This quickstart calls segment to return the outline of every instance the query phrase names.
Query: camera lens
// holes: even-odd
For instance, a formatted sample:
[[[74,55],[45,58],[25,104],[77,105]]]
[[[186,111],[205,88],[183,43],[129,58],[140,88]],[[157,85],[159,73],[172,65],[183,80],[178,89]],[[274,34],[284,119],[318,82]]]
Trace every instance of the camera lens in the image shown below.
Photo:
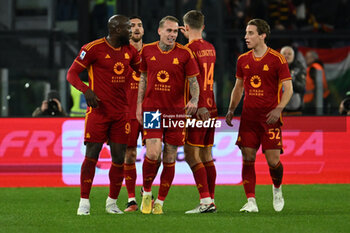
[[[48,111],[50,114],[51,115],[57,115],[58,111],[59,113],[58,104],[53,99],[49,99],[48,102]]]

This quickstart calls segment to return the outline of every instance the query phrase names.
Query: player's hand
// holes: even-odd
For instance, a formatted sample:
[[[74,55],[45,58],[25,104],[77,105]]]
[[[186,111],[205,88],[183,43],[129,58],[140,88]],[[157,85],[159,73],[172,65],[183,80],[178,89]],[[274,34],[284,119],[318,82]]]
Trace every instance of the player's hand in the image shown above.
[[[198,101],[194,101],[192,98],[187,104],[185,107],[186,113],[186,114],[191,115],[195,114],[197,110],[198,105]]]
[[[272,110],[266,115],[267,118],[266,123],[269,124],[273,124],[277,122],[280,117],[282,110],[281,108],[276,108]]]
[[[138,121],[141,125],[143,125],[142,112],[142,106],[141,104],[137,104],[136,113],[136,117]]]
[[[187,29],[183,26],[179,26],[178,28],[185,37],[186,38],[188,39],[189,38],[188,31],[185,30]]]
[[[232,111],[228,111],[225,118],[226,122],[227,125],[231,127],[233,127],[233,124],[231,122],[234,115],[234,112]]]
[[[198,109],[197,112],[197,118],[204,121],[208,120],[210,118],[210,114],[206,107],[202,107]]]
[[[100,100],[96,95],[91,89],[87,89],[87,90],[84,94],[87,104],[89,107],[96,108],[98,107],[98,101],[100,101]]]

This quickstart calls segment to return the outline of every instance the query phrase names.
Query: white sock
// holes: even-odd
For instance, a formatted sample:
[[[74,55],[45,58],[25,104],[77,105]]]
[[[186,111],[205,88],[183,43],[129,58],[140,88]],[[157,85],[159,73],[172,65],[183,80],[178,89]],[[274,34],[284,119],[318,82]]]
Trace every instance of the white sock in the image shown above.
[[[128,202],[135,201],[136,203],[136,201],[135,197],[131,197],[133,198],[128,198]]]
[[[200,200],[200,204],[211,204],[212,203],[212,199],[209,197],[205,198],[201,198]]]
[[[144,191],[143,194],[144,195],[148,195],[152,196],[152,191],[148,192]]]
[[[159,203],[162,207],[164,202],[165,201],[162,201],[158,199],[155,199],[157,200],[153,203]]]
[[[112,203],[116,203],[117,201],[117,199],[113,199],[108,196],[106,202],[108,204]]]
[[[90,205],[89,199],[85,198],[80,198],[80,203],[78,204],[83,205]]]

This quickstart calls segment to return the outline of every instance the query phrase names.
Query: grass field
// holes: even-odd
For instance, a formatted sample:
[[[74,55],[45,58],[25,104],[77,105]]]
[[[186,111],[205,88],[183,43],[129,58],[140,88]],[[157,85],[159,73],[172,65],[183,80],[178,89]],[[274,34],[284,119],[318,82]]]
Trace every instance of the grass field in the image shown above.
[[[336,185],[284,185],[283,190],[286,203],[284,210],[278,214],[273,210],[271,186],[261,185],[256,188],[257,201],[260,212],[252,214],[242,213],[238,211],[245,202],[244,192],[242,186],[217,186],[215,198],[218,212],[214,214],[184,215],[185,211],[194,208],[198,203],[198,195],[194,186],[176,186],[172,187],[165,202],[164,208],[165,214],[161,216],[151,215],[143,215],[139,212],[135,213],[126,213],[122,215],[108,215],[104,210],[105,201],[108,191],[108,187],[93,187],[91,195],[91,216],[77,216],[76,212],[79,199],[79,188],[0,188],[0,232],[132,232],[179,232],[183,233],[192,232],[248,232],[252,233],[263,232],[335,232],[350,232],[350,185],[346,184]],[[125,186],[123,187],[118,202],[119,208],[124,209],[127,198]],[[155,192],[159,187],[154,187]],[[140,199],[138,194],[138,203]]]

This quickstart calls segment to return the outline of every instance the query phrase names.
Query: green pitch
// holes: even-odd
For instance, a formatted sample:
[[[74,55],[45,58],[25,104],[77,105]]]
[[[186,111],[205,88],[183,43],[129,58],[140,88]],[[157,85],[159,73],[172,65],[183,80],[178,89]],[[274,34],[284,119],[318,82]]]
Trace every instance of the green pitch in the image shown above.
[[[251,233],[264,232],[291,232],[295,233],[304,232],[330,232],[334,233],[345,232],[350,232],[350,184],[340,185],[284,185],[283,190],[286,204],[283,212],[277,213],[273,210],[271,185],[257,186],[256,191],[259,213],[250,214],[238,212],[245,202],[244,192],[242,186],[217,186],[215,199],[218,211],[214,214],[184,215],[185,211],[194,208],[199,202],[196,188],[192,186],[176,186],[172,187],[165,202],[164,208],[165,214],[161,216],[151,215],[143,215],[139,212],[135,213],[126,213],[122,215],[108,215],[104,210],[105,200],[108,193],[108,187],[93,187],[91,195],[91,216],[76,216],[79,199],[79,188],[0,188],[0,232],[115,232],[153,232],[160,232],[164,233],[173,232],[185,233],[190,232],[247,232]],[[124,209],[127,198],[125,186],[123,187],[118,202],[120,209]],[[137,200],[140,204],[139,192],[137,192]],[[154,187],[155,192],[159,187]]]

